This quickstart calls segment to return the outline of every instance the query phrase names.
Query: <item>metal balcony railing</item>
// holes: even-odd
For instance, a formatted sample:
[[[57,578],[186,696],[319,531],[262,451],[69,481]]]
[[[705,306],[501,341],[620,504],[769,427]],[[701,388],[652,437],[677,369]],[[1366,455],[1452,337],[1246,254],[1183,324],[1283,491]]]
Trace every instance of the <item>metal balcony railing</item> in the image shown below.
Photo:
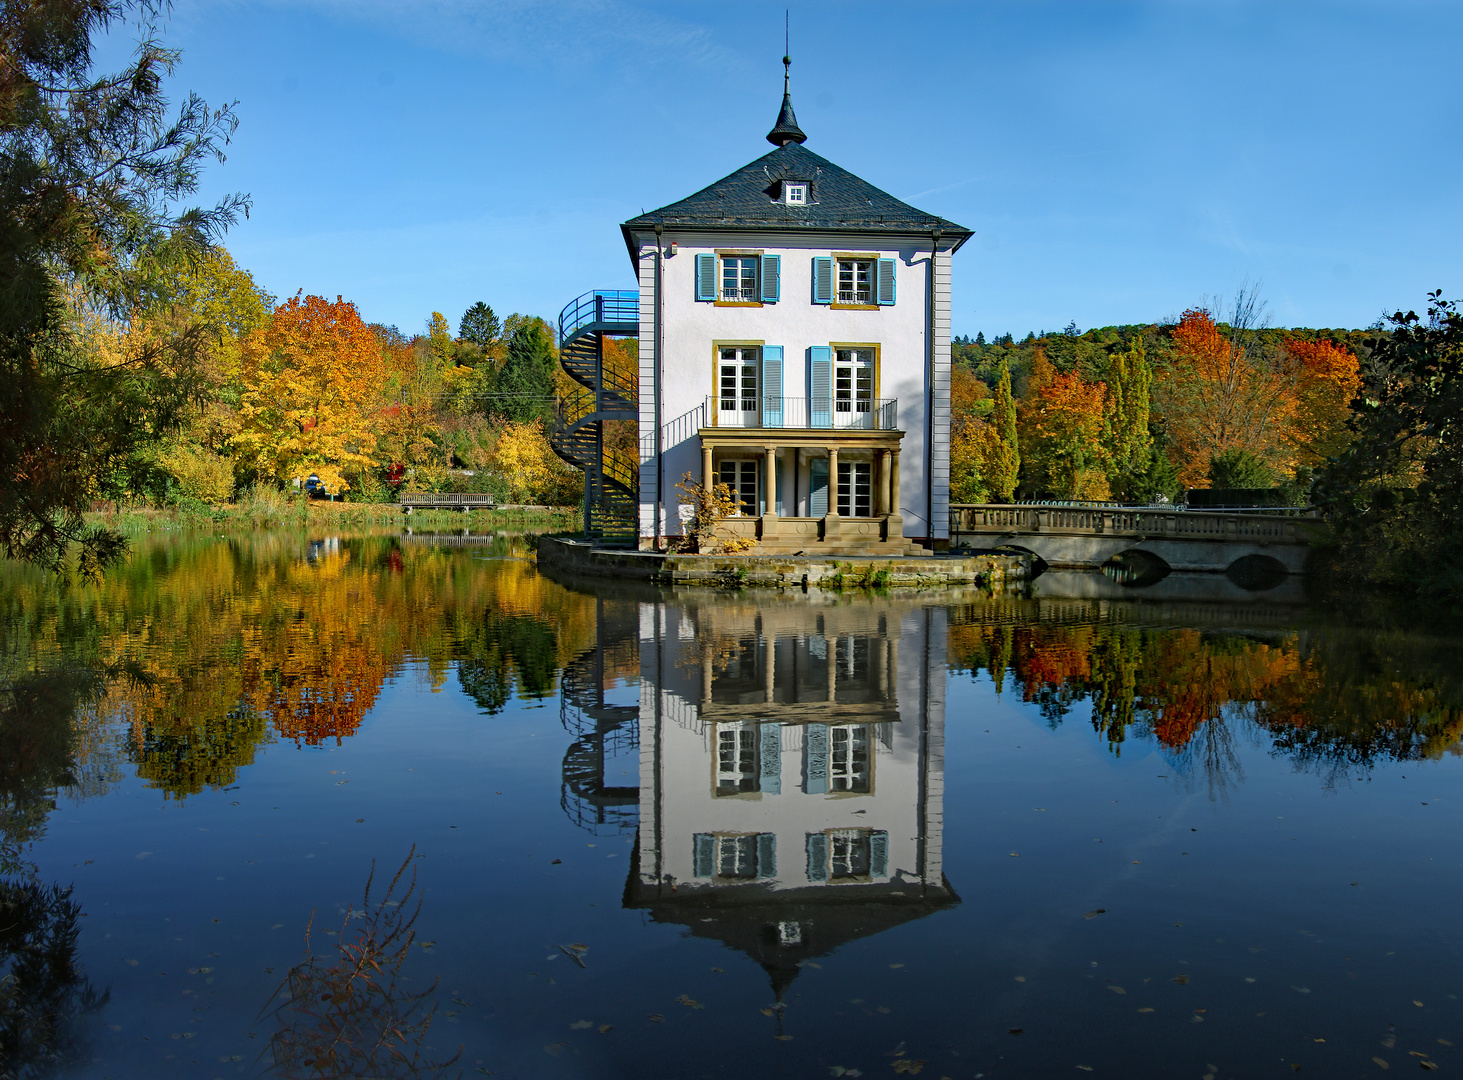
[[[728,397],[707,397],[705,404],[705,426],[729,428],[868,430],[898,431],[897,399],[849,399]]]
[[[622,327],[639,326],[639,293],[634,290],[594,290],[578,297],[563,308],[559,320],[559,339],[561,345],[584,327],[599,324],[608,324]]]

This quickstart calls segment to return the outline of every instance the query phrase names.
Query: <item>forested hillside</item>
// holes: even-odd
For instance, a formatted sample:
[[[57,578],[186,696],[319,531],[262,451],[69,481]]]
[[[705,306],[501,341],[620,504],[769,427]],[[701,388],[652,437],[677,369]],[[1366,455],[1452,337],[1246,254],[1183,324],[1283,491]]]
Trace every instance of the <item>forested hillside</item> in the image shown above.
[[[1258,325],[1258,303],[1245,293],[1225,315],[1200,306],[1186,311],[1177,322],[1032,333],[1019,342],[1010,335],[957,337],[952,346],[952,499],[960,502],[1028,498],[1150,501],[1160,495],[1172,498],[1186,488],[1287,486],[1294,500],[1304,500],[1313,470],[1347,444],[1346,416],[1377,342],[1386,333],[1378,329],[1274,329]]]

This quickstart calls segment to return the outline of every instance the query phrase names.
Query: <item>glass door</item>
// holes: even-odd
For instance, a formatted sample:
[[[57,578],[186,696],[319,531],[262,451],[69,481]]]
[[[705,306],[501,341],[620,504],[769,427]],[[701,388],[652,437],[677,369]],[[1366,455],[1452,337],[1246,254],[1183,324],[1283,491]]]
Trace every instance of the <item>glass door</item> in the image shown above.
[[[758,400],[760,349],[753,347],[722,347],[720,351],[718,366],[718,427],[759,427]]]
[[[835,352],[834,375],[834,427],[873,427],[874,350],[870,349],[839,348]]]
[[[726,484],[731,488],[732,496],[738,505],[738,512],[745,516],[756,516],[760,515],[758,482],[759,464],[758,460],[734,459],[720,462],[718,468],[718,477],[720,482]]]
[[[838,462],[837,512],[843,517],[872,517],[872,468],[869,462]]]

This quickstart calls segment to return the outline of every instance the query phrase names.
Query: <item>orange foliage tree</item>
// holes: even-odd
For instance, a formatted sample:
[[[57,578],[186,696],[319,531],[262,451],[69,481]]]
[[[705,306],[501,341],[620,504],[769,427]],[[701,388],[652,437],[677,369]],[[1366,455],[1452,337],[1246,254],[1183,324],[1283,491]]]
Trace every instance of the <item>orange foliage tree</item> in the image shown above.
[[[1105,388],[1104,382],[1088,383],[1075,373],[1058,373],[1046,358],[1043,349],[1036,350],[1033,372],[1019,411],[1019,436],[1024,487],[1054,498],[1108,499],[1107,452],[1103,444]]]
[[[1296,402],[1291,429],[1291,454],[1299,465],[1313,467],[1342,451],[1351,439],[1346,426],[1350,403],[1360,387],[1359,363],[1356,356],[1348,350],[1326,340],[1304,340],[1292,338],[1286,341],[1285,349],[1292,365]]]
[[[1210,464],[1215,457],[1233,451],[1245,451],[1276,470],[1285,471],[1291,466],[1289,425],[1296,406],[1292,381],[1284,370],[1271,366],[1257,350],[1236,342],[1234,334],[1225,334],[1208,310],[1197,308],[1185,311],[1172,336],[1174,362],[1162,381],[1165,414],[1181,481],[1187,487],[1207,487]]]
[[[330,492],[341,492],[347,487],[344,470],[373,467],[377,439],[374,413],[387,372],[380,342],[350,302],[296,295],[277,307],[270,322],[246,337],[243,349],[243,391],[240,412],[240,429],[231,442],[243,465],[282,485],[315,473]]]

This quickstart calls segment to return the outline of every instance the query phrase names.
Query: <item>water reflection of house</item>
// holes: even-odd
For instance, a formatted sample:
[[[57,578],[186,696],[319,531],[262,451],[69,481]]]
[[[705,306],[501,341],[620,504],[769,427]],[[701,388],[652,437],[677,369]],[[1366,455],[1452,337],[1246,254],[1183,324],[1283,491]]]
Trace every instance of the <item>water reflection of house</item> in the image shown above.
[[[853,940],[929,914],[958,900],[943,875],[941,848],[943,826],[944,612],[880,601],[822,606],[796,601],[756,606],[717,598],[640,605],[640,805],[637,862],[627,885],[626,905],[649,909],[655,920],[682,923],[696,936],[713,937],[750,955],[767,969],[779,994],[803,962]]]

